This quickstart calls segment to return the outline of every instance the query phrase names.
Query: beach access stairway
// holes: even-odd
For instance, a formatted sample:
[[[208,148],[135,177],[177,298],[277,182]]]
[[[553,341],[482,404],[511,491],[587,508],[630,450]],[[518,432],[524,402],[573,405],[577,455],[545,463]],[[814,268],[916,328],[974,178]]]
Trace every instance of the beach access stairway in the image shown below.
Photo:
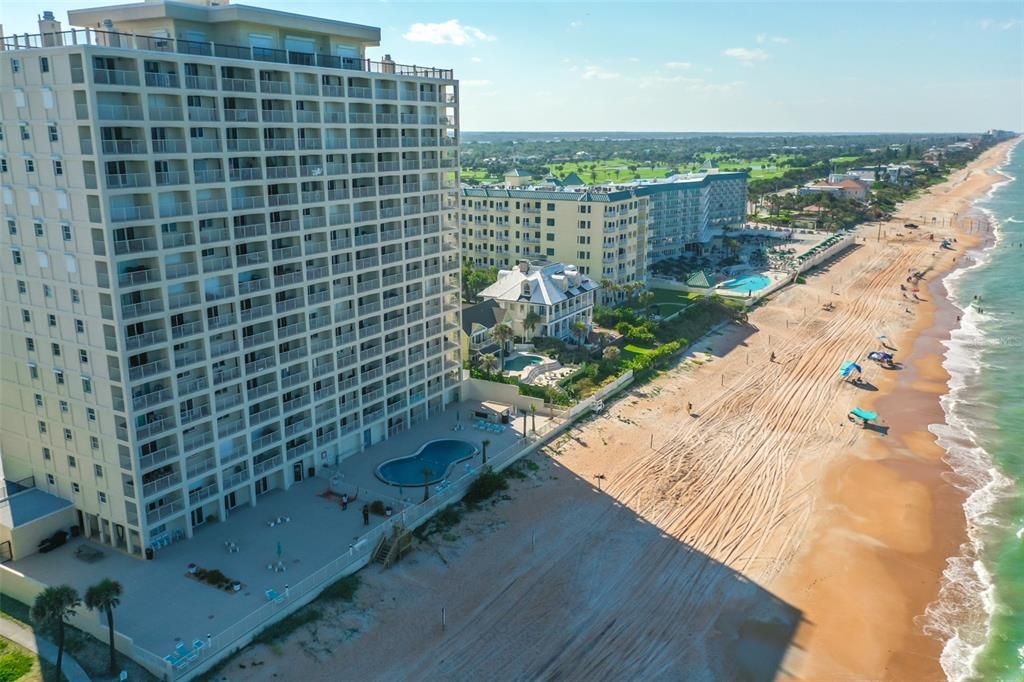
[[[412,534],[404,527],[396,525],[392,527],[392,536],[382,535],[372,555],[372,561],[381,564],[387,569],[412,549]]]

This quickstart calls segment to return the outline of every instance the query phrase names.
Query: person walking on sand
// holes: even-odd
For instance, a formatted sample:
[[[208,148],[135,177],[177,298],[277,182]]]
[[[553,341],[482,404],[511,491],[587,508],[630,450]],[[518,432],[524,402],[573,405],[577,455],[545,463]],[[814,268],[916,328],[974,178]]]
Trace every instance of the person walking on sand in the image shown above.
[[[774,351],[772,351],[770,357],[770,362],[774,363],[776,360],[776,355]]]
[[[691,417],[693,413],[692,404],[693,403],[689,402],[687,404],[687,412]]]

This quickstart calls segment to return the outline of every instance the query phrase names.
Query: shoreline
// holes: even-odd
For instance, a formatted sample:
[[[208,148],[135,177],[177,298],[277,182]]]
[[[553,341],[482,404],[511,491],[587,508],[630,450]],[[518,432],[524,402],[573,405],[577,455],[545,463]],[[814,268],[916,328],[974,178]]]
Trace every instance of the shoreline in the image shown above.
[[[844,516],[871,515],[890,528],[869,538],[875,542],[846,543],[847,561],[869,563],[863,574],[873,577],[859,585],[845,584],[857,597],[843,601],[845,618],[863,622],[884,632],[885,655],[877,658],[872,669],[857,666],[859,639],[848,653],[846,673],[858,678],[905,680],[946,680],[939,662],[947,641],[925,633],[923,619],[927,610],[939,597],[948,560],[961,554],[961,548],[969,539],[964,507],[969,493],[954,483],[959,476],[946,459],[947,453],[929,427],[947,421],[941,400],[949,391],[950,376],[943,364],[951,332],[959,326],[959,310],[951,299],[944,280],[953,273],[972,266],[963,256],[990,246],[995,238],[990,221],[974,204],[985,197],[1005,176],[995,176],[1016,140],[1001,146],[997,161],[985,170],[993,176],[987,184],[962,199],[968,210],[956,212],[985,221],[986,229],[979,234],[952,231],[957,238],[956,262],[949,267],[932,270],[926,283],[928,298],[914,308],[918,313],[914,322],[897,335],[899,349],[910,348],[902,373],[888,375],[879,385],[879,394],[867,403],[893,425],[894,438],[865,444],[837,458],[824,477],[824,506],[841,502]],[[872,611],[892,613],[893,607],[883,608],[879,603],[888,599],[899,603],[900,622],[872,622]],[[830,668],[823,669],[809,661],[808,674],[836,674],[835,651],[851,647],[831,641]],[[855,481],[871,480],[872,494],[852,500],[849,488]],[[805,551],[811,553],[820,549],[821,536],[809,541]],[[829,518],[831,530],[846,528],[843,518]],[[798,581],[802,570],[795,566],[793,579]],[[916,540],[905,535],[913,527]],[[918,509],[911,512],[909,498]],[[885,590],[877,587],[884,580]]]

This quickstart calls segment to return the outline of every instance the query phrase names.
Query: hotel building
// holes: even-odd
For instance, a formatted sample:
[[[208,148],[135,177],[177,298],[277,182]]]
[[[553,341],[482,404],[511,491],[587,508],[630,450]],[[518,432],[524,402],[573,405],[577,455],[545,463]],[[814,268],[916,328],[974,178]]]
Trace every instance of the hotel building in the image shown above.
[[[700,249],[725,228],[744,224],[746,213],[746,172],[713,172],[655,180],[598,186],[542,184],[528,185],[519,173],[508,176],[504,187],[475,188],[463,186],[458,214],[452,213],[449,218],[457,220],[462,234],[463,256],[479,266],[512,267],[520,258],[577,263],[581,272],[599,281],[607,280],[619,285],[646,279],[648,265]]]
[[[4,36],[0,53],[0,205],[3,308],[0,350],[1,445],[5,475],[71,501],[84,534],[133,554],[191,536],[203,524],[309,475],[426,418],[460,396],[459,330],[459,233],[443,220],[458,187],[458,85],[450,71],[368,60],[365,50],[379,44],[380,29],[221,2],[157,1],[69,12],[70,31],[45,14],[38,35]]]

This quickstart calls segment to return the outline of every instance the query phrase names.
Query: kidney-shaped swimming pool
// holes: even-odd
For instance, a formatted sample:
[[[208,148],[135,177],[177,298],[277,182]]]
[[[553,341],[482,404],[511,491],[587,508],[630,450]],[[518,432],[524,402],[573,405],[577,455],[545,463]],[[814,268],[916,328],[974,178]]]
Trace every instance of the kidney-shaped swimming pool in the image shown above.
[[[384,482],[396,486],[419,486],[432,484],[444,479],[454,464],[471,458],[479,451],[474,444],[467,441],[452,439],[440,439],[427,442],[414,454],[386,461],[378,466],[375,472],[377,477]],[[425,475],[425,469],[431,473]]]

